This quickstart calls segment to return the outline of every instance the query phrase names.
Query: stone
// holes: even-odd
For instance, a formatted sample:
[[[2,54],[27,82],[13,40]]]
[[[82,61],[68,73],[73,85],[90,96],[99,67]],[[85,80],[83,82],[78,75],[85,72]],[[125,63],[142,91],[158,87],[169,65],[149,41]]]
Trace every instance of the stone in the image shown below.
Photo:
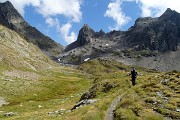
[[[180,112],[180,108],[177,108],[176,111],[179,112]]]
[[[40,105],[38,105],[38,108],[42,108],[42,106]]]
[[[86,100],[82,100],[75,105],[71,110],[71,111],[75,109],[77,109],[85,105],[91,104],[98,101],[99,100],[93,99],[84,99]]]
[[[67,111],[65,109],[56,110],[52,112],[48,112],[49,115],[64,115],[65,113],[67,113]],[[68,112],[69,112],[69,111]]]
[[[15,115],[15,113],[11,112],[7,112],[9,113],[6,113],[3,115],[7,117]]]

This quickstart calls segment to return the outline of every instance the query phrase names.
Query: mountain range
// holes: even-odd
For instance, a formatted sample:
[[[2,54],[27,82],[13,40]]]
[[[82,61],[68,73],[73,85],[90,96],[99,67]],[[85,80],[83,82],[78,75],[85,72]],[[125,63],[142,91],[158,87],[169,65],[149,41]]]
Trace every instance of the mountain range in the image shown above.
[[[154,18],[148,17],[142,18],[138,18],[135,22],[134,26],[130,27],[127,31],[116,31],[114,30],[108,33],[103,32],[103,30],[96,32],[86,24],[82,27],[79,33],[77,40],[69,45],[65,48],[64,52],[59,59],[62,63],[73,64],[80,64],[85,61],[90,59],[99,58],[109,59],[122,62],[126,64],[132,65],[136,65],[164,71],[174,70],[180,70],[180,63],[177,61],[180,61],[180,19],[180,14],[177,12],[168,8],[160,17]]]

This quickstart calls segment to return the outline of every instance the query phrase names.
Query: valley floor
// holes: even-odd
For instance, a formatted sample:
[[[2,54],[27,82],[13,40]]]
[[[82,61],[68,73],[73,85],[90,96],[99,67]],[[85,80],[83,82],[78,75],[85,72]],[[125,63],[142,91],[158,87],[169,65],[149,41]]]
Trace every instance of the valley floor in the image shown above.
[[[132,66],[126,66],[120,63],[104,60],[97,59],[97,60],[88,61],[78,67],[77,70],[70,68],[63,67],[59,68],[55,68],[45,71],[37,72],[39,79],[35,80],[27,80],[1,74],[0,82],[1,82],[0,86],[1,90],[0,96],[4,98],[9,104],[0,107],[0,119],[7,120],[56,120],[103,120],[107,114],[107,112],[113,100],[114,100],[120,95],[124,94],[116,105],[118,106],[114,108],[113,115],[115,120],[145,120],[143,119],[152,120],[175,119],[180,119],[180,80],[180,73],[176,71],[165,73],[160,72],[137,67],[136,66],[138,72],[137,85],[132,87],[129,74]],[[70,111],[80,100],[86,100],[86,99],[95,101],[93,103],[81,105]]]

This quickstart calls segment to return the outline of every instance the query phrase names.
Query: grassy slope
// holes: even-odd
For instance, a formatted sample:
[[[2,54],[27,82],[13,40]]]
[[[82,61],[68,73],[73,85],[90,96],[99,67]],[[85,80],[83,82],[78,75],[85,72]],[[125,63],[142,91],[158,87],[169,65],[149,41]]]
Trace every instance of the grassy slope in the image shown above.
[[[139,85],[136,86],[132,88],[126,96],[122,100],[119,104],[117,110],[115,111],[115,115],[117,120],[122,119],[130,119],[135,120],[133,119],[142,120],[146,119],[149,120],[161,120],[165,118],[163,117],[169,117],[175,119],[180,119],[180,115],[177,111],[177,110],[180,106],[180,90],[179,86],[180,82],[179,80],[180,74],[180,73],[170,72],[172,73],[163,73],[155,74],[149,75],[151,74],[146,74],[146,76],[143,76],[139,77]]]
[[[0,86],[0,97],[3,97],[10,104],[0,107],[0,119],[15,119],[19,120],[19,119],[23,120],[32,119],[55,119],[57,116],[48,116],[47,112],[50,112],[61,109],[69,109],[73,107],[73,106],[80,97],[80,96],[84,91],[88,90],[91,85],[88,74],[83,74],[79,71],[66,67],[61,67],[55,63],[54,63],[49,59],[36,47],[32,44],[27,42],[16,33],[15,32],[4,27],[0,25]],[[4,114],[12,111],[16,115],[9,117],[5,117]],[[64,119],[63,117],[57,119]]]
[[[95,99],[99,99],[99,101],[95,104],[84,107],[80,109],[75,110],[72,114],[74,116],[78,116],[83,119],[88,120],[102,120],[106,113],[108,107],[115,97],[127,91],[129,91],[124,96],[118,106],[115,112],[115,119],[120,119],[135,120],[133,119],[142,120],[147,119],[149,120],[164,119],[164,117],[170,117],[174,119],[180,119],[180,114],[177,110],[180,106],[180,99],[179,88],[180,80],[179,82],[180,73],[175,71],[168,73],[163,73],[151,70],[144,69],[139,67],[136,67],[139,75],[137,81],[137,85],[133,87],[130,81],[130,76],[128,76],[131,67],[118,63],[112,61],[104,60],[94,60],[83,64],[78,69],[83,70],[93,75],[94,82],[94,86],[87,93],[90,97],[88,98]]]

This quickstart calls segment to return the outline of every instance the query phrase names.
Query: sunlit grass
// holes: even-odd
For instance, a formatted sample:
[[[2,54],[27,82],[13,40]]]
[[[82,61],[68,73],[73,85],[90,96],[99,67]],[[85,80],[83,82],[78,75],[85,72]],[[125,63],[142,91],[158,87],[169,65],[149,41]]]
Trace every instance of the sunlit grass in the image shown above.
[[[162,73],[137,67],[138,74],[136,86],[132,86],[130,80],[129,71],[131,70],[131,66],[126,66],[120,63],[114,62],[110,62],[106,60],[95,60],[82,64],[77,70],[70,68],[63,67],[46,70],[37,72],[41,77],[37,80],[31,81],[19,79],[14,79],[14,82],[12,82],[1,80],[5,84],[0,86],[3,88],[2,95],[4,97],[11,103],[0,108],[1,113],[0,114],[0,119],[12,119],[16,120],[20,119],[25,120],[32,119],[45,120],[82,120],[103,120],[107,110],[113,100],[119,95],[125,92],[127,92],[122,98],[118,105],[117,109],[115,111],[115,119],[142,120],[146,119],[149,120],[163,120],[163,116],[169,116],[173,118],[178,118],[179,116],[176,110],[180,103],[178,90],[177,84],[179,83],[178,78],[178,73],[169,76],[170,73]],[[97,102],[81,107],[70,112],[66,112],[62,114],[47,114],[50,112],[56,111],[62,109],[69,110],[79,101],[81,97],[86,91],[87,95],[90,91],[94,92],[95,96],[90,99],[97,99]],[[3,114],[11,111],[17,113],[13,116],[9,117],[4,117]],[[9,88],[13,89],[15,94],[11,94],[11,91],[8,91]],[[169,80],[167,85],[162,81],[166,79]],[[169,98],[166,102],[164,97]],[[159,106],[163,106],[162,108]]]

